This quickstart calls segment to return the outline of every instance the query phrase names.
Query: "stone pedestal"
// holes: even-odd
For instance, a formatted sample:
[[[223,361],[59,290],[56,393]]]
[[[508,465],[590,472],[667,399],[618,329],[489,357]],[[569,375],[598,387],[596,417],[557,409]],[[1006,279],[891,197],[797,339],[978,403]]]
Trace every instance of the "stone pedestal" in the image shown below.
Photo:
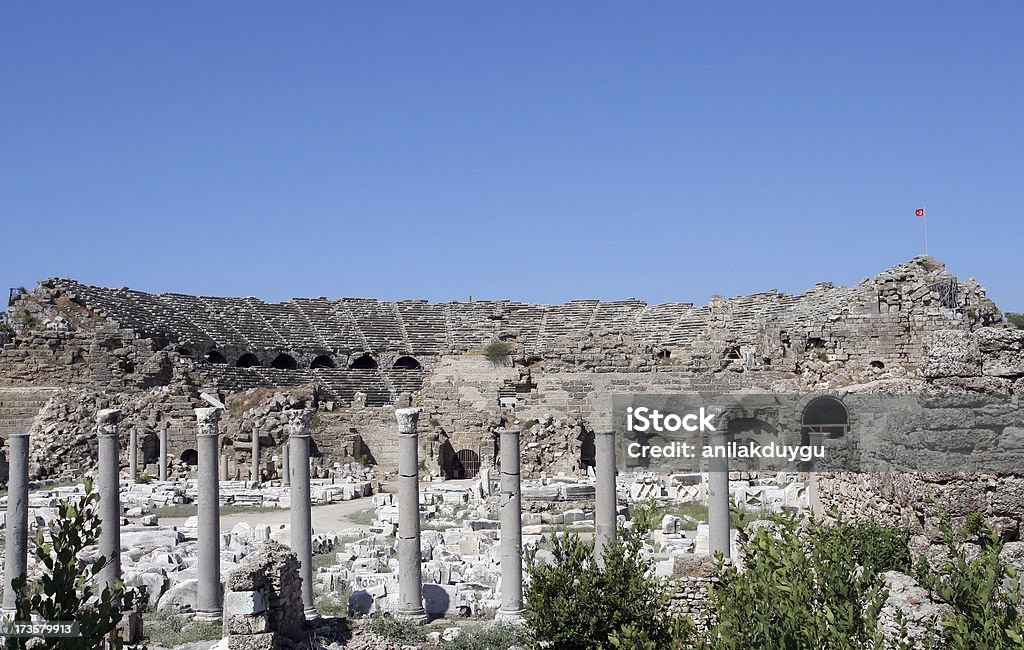
[[[307,409],[284,411],[288,418],[288,427],[289,435],[288,452],[294,462],[290,493],[291,533],[291,547],[299,562],[299,571],[302,582],[301,593],[304,614],[307,619],[319,617],[314,605],[312,578],[312,540],[310,478],[310,435],[307,427],[314,411]]]
[[[599,563],[603,562],[604,548],[615,539],[617,531],[616,465],[614,432],[610,431],[595,432],[596,469],[595,504],[595,558]]]
[[[197,604],[197,619],[219,621],[222,613],[220,567],[220,534],[218,464],[220,443],[219,436],[219,420],[221,408],[196,408],[195,412],[197,419],[198,485],[198,550],[197,575],[198,581]]]
[[[524,610],[523,602],[522,561],[521,555],[522,539],[520,461],[520,428],[499,429],[500,442],[501,476],[500,496],[500,548],[502,585],[501,586],[501,604],[495,619],[511,622],[521,621]]]
[[[160,458],[158,463],[159,475],[159,481],[167,481],[167,467],[168,463],[167,459],[168,451],[168,425],[165,421],[161,427],[159,440]]]
[[[420,544],[418,440],[417,424],[421,409],[415,408],[403,408],[395,411],[399,432],[399,475],[398,479],[399,501],[398,551],[399,559],[399,609],[394,615],[398,618],[422,623],[427,619],[422,597],[421,551]]]
[[[98,553],[108,560],[100,574],[101,588],[106,587],[113,588],[121,574],[120,565],[120,541],[121,511],[119,493],[120,447],[118,425],[121,419],[121,412],[115,408],[97,412],[98,463],[97,486],[100,497],[98,506],[101,528],[98,544]]]
[[[28,497],[28,477],[29,435],[25,433],[16,433],[8,435],[8,458],[9,468],[6,523],[5,528],[5,555],[3,601],[2,606],[5,613],[15,611],[18,593],[12,587],[13,579],[27,577]]]

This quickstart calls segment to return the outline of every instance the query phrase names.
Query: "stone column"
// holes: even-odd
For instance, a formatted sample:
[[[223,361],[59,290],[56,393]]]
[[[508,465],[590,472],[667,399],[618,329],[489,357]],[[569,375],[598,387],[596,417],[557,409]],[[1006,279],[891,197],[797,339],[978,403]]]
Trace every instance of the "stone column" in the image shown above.
[[[288,417],[288,429],[289,435],[288,452],[294,462],[290,493],[291,531],[291,547],[300,562],[299,572],[302,580],[301,591],[302,601],[305,617],[309,619],[318,618],[318,613],[314,606],[312,576],[312,536],[309,459],[310,455],[310,437],[308,425],[313,413],[312,409],[284,411]]]
[[[595,433],[596,469],[595,520],[595,559],[601,564],[605,547],[615,539],[617,532],[616,462],[615,457],[615,440],[613,431],[601,431]]]
[[[129,445],[129,481],[134,484],[138,476],[138,435],[136,426],[130,430]]]
[[[98,551],[108,562],[100,573],[101,587],[112,587],[120,577],[120,538],[121,512],[119,490],[120,447],[118,425],[121,419],[121,411],[117,409],[108,409],[97,412],[98,463],[97,484],[100,497],[98,508],[101,526],[100,536],[98,542]]]
[[[197,618],[215,621],[221,619],[222,611],[220,568],[220,533],[218,468],[219,446],[219,426],[220,408],[196,408],[195,412],[197,419],[198,480],[198,569]]]
[[[290,460],[289,447],[287,444],[282,446],[282,486],[290,486],[291,475],[290,468]]]
[[[395,617],[422,623],[426,621],[426,613],[423,607],[422,590],[419,503],[418,439],[417,424],[421,410],[417,408],[404,408],[395,410],[399,431],[399,517],[398,540],[399,570],[399,607]]]
[[[252,455],[251,480],[258,486],[261,480],[260,469],[260,443],[259,439],[260,433],[260,426],[254,426],[252,432],[252,443],[251,451]]]
[[[501,605],[496,615],[497,620],[512,621],[519,621],[524,610],[523,601],[522,566],[521,551],[522,537],[520,465],[520,428],[499,429],[501,462],[500,511]]]
[[[28,498],[28,471],[29,433],[13,433],[8,436],[8,458],[9,466],[7,514],[6,520],[4,582],[2,607],[4,612],[13,612],[16,607],[18,593],[12,588],[12,580],[27,577]]]
[[[167,481],[167,465],[168,443],[168,425],[165,421],[161,428],[159,441],[160,457],[158,464],[159,472],[159,481]]]
[[[219,472],[221,481],[226,481],[230,480],[229,467],[229,456],[226,454],[220,454],[219,460],[220,462],[220,468]]]
[[[709,459],[708,472],[708,510],[709,532],[709,549],[712,556],[720,552],[726,558],[730,557],[729,484],[729,463],[727,457]],[[709,445],[725,445],[728,441],[728,434],[723,431],[709,434]]]

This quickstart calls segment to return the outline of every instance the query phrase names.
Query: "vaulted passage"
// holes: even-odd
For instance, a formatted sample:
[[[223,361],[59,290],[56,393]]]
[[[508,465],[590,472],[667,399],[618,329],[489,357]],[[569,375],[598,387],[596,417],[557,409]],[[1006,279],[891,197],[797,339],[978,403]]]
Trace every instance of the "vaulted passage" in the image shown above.
[[[215,364],[226,364],[227,362],[226,358],[222,354],[215,350],[210,352],[205,355],[205,359],[209,362]]]
[[[198,465],[198,454],[197,450],[193,449],[187,449],[180,454],[180,460],[187,464],[187,465],[194,466]]]
[[[824,434],[830,438],[836,438],[844,436],[849,428],[849,416],[846,408],[841,400],[829,396],[824,396],[813,399],[805,408],[802,415],[802,434],[815,433]]]
[[[367,353],[356,359],[350,366],[351,369],[363,370],[374,369],[378,368],[378,363],[374,358]]]
[[[420,362],[411,356],[402,356],[394,364],[393,368],[403,370],[418,370],[422,368]]]
[[[250,353],[246,353],[241,356],[237,361],[236,366],[240,368],[247,368],[256,366],[260,366],[259,359],[255,355]]]
[[[289,370],[298,369],[297,361],[290,355],[283,353],[277,356],[271,363],[271,367],[277,369],[284,369]]]
[[[326,355],[320,355],[313,359],[310,366],[312,369],[325,368],[335,368],[336,366],[335,361],[330,356],[325,354]]]

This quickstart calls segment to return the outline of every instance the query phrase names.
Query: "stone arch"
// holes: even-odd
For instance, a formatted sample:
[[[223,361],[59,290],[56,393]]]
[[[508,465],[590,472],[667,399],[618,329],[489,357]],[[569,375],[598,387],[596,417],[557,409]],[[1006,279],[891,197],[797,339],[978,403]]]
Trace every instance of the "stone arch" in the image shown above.
[[[216,350],[209,351],[204,356],[207,362],[214,364],[227,364],[227,359],[220,352]]]
[[[287,353],[282,353],[276,356],[271,363],[271,367],[276,369],[295,370],[298,366],[296,359]]]
[[[422,366],[418,360],[411,356],[402,356],[396,360],[393,366],[394,369],[403,370],[418,370],[422,369]]]
[[[180,455],[180,460],[186,463],[186,464],[194,467],[198,465],[198,454],[197,450],[189,448],[183,451]]]
[[[309,367],[313,369],[326,368],[335,368],[336,364],[333,358],[327,354],[321,354],[313,359]]]
[[[805,439],[812,433],[824,434],[827,438],[837,438],[844,437],[849,429],[849,413],[844,403],[837,398],[825,395],[817,397],[808,402],[804,408],[801,417],[801,436]]]
[[[258,358],[253,353],[245,353],[236,361],[236,366],[240,368],[259,367],[261,364]]]
[[[480,466],[480,458],[477,451],[470,449],[462,449],[450,458],[449,472],[445,472],[452,478],[458,479],[475,478],[479,472]]]
[[[350,363],[349,367],[350,369],[363,370],[378,369],[378,363],[368,352],[363,354]]]

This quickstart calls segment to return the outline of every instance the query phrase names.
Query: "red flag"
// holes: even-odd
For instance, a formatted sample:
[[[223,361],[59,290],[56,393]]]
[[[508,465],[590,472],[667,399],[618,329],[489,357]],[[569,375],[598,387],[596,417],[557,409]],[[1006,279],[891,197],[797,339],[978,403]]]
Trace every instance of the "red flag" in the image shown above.
[[[915,216],[920,217],[924,217],[926,213],[925,208],[915,209]]]

